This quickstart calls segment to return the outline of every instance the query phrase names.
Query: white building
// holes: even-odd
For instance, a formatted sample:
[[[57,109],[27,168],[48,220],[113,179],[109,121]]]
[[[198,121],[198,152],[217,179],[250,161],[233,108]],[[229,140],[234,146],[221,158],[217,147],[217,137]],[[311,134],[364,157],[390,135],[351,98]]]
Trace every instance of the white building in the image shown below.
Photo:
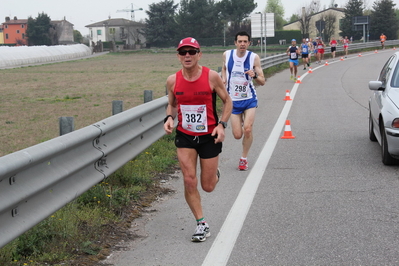
[[[115,19],[110,19],[98,22],[84,26],[89,28],[90,40],[96,44],[98,41],[105,42],[113,41],[118,42],[124,42],[126,48],[131,48],[138,44],[143,45],[146,41],[144,36],[139,32],[144,28],[145,24],[121,18]]]
[[[313,38],[319,35],[319,34],[316,27],[316,21],[318,21],[323,18],[327,15],[334,15],[336,18],[334,33],[332,37],[336,38],[338,40],[340,36],[339,35],[340,31],[341,33],[340,26],[340,20],[344,18],[345,12],[344,14],[344,9],[340,8],[328,8],[328,9],[315,13],[310,16],[309,29],[309,38]],[[299,20],[290,23],[283,26],[283,30],[301,30],[301,24]]]

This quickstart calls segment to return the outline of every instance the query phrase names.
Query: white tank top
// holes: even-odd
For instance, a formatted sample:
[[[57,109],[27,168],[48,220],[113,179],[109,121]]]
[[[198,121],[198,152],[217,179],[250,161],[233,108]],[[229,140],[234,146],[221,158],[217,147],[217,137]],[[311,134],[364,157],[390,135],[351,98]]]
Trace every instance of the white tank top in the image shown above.
[[[242,57],[238,57],[235,49],[226,52],[226,77],[227,81],[226,84],[226,88],[232,100],[235,101],[247,100],[252,98],[256,98],[256,92],[253,84],[252,79],[249,75],[244,73],[247,71],[254,68],[254,61],[256,54],[246,50],[246,54]]]

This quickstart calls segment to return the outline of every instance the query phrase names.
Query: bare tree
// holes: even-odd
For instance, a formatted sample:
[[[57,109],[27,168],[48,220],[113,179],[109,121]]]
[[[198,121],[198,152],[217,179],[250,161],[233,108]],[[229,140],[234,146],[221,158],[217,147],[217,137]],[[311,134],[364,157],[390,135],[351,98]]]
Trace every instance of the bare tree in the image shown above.
[[[332,12],[331,11],[326,14],[322,14],[320,17],[320,20],[322,20],[325,22],[324,25],[323,36],[325,40],[330,41],[332,36],[335,34],[335,30],[337,19],[337,15]]]
[[[313,14],[318,12],[320,8],[320,1],[318,0],[313,0],[306,6],[301,8],[301,9],[297,14],[300,19],[299,18],[301,32],[303,37],[305,38],[309,37],[310,23],[311,17]]]

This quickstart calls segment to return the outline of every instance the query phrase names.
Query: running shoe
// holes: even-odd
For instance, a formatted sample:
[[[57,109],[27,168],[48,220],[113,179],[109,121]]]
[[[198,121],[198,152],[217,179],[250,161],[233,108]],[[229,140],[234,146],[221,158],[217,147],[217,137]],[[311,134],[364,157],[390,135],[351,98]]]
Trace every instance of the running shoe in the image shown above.
[[[291,75],[290,78],[290,80],[293,80],[293,75]]]
[[[310,63],[307,63],[308,68],[310,65]]]
[[[297,80],[297,78],[294,78],[295,83]]]
[[[303,70],[306,70],[306,67],[304,67]]]
[[[248,163],[246,159],[240,159],[239,163],[239,167],[237,168],[241,171],[245,171],[248,170]]]
[[[210,233],[209,226],[206,222],[204,223],[197,223],[196,231],[195,232],[192,237],[191,241],[194,242],[201,242],[205,241],[207,237],[210,237]]]

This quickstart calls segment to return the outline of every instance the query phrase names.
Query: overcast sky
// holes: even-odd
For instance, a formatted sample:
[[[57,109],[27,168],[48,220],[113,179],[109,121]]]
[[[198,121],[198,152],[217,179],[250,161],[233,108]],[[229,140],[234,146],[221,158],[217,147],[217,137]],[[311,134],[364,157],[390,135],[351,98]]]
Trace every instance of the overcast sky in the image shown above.
[[[144,11],[135,11],[135,20],[139,21],[146,18],[145,10],[148,10],[148,6],[153,3],[157,3],[161,0],[142,0],[138,1],[128,0],[70,0],[63,1],[51,0],[0,0],[0,23],[5,22],[5,17],[8,16],[12,19],[15,15],[19,19],[26,19],[31,15],[34,19],[40,13],[44,12],[53,20],[61,20],[65,17],[70,22],[74,25],[74,29],[79,30],[84,35],[88,35],[89,31],[85,26],[90,24],[108,19],[109,15],[112,18],[121,18],[130,19],[130,12],[117,12],[118,10],[131,9],[131,4],[136,9],[142,8]],[[281,0],[285,13],[284,17],[289,18],[294,13],[298,13],[302,6],[306,5],[312,0],[301,0],[297,1],[289,0]],[[264,11],[267,0],[257,1],[258,6],[254,12]],[[320,0],[321,8],[329,6],[332,0]],[[339,7],[343,7],[348,0],[334,0]],[[375,0],[366,0],[366,4],[371,7]],[[392,0],[396,4],[396,8],[399,8],[399,0]],[[180,3],[180,0],[174,0],[175,3]]]

